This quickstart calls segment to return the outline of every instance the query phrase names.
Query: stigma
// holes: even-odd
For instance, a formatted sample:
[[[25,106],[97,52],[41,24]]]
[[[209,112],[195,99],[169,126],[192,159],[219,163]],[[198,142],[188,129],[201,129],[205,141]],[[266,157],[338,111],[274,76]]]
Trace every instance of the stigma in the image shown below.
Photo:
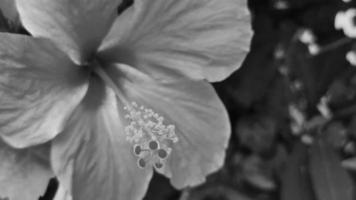
[[[124,110],[128,113],[125,115],[125,119],[128,120],[128,124],[125,128],[126,140],[132,144],[132,150],[133,154],[137,159],[137,166],[140,168],[145,168],[151,166],[158,170],[163,168],[165,164],[167,159],[170,155],[172,151],[172,145],[178,142],[178,138],[175,133],[175,126],[171,124],[168,125],[164,124],[164,117],[150,109],[143,106],[139,106],[136,102],[132,102],[131,104],[124,107]]]

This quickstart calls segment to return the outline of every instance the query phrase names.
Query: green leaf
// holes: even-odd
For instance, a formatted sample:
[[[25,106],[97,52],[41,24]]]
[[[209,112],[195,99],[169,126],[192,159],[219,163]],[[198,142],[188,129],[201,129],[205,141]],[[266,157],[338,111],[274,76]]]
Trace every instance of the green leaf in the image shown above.
[[[308,175],[307,160],[308,153],[305,145],[299,143],[295,145],[291,156],[287,162],[285,170],[282,175],[281,194],[281,200],[313,200],[315,199],[313,191],[312,191],[310,179]]]
[[[321,139],[316,141],[314,145],[311,147],[310,154],[310,162],[309,164],[312,182],[318,200],[353,200],[353,186],[352,181],[350,177],[347,173],[345,169],[341,165],[340,158],[333,149],[331,145]]]

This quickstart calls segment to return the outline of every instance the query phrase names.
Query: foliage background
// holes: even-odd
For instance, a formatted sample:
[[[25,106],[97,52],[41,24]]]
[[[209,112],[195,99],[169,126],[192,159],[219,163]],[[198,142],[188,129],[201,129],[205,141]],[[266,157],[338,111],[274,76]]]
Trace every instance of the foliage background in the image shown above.
[[[209,177],[206,183],[196,188],[189,188],[183,191],[176,191],[169,184],[168,179],[155,174],[145,200],[306,200],[353,200],[356,163],[355,159],[356,153],[355,143],[356,135],[356,68],[350,65],[345,58],[346,53],[354,48],[352,40],[345,37],[343,33],[334,29],[334,19],[337,12],[356,6],[355,2],[344,3],[340,0],[248,0],[253,17],[252,27],[255,33],[251,45],[251,49],[241,69],[226,80],[214,85],[230,113],[233,131],[224,168]],[[305,29],[311,30],[314,34],[321,51],[318,55],[311,55],[307,46],[298,39]],[[49,184],[47,191],[40,199],[49,200],[53,198],[58,184],[54,178]],[[10,26],[4,18],[0,18],[1,31],[15,30],[26,34],[25,30]],[[132,4],[132,0],[126,0],[118,10],[119,13]]]

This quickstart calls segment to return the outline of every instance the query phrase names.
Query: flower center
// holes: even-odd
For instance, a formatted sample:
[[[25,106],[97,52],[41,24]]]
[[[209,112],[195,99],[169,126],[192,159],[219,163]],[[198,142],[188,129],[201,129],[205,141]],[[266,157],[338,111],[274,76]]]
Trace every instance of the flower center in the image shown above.
[[[175,133],[175,125],[164,125],[164,118],[157,113],[155,113],[152,109],[148,109],[143,106],[140,106],[133,102],[128,106],[123,107],[127,112],[125,118],[130,122],[125,128],[126,139],[133,144],[133,153],[137,158],[137,163],[138,167],[143,168],[147,166],[152,166],[157,169],[161,169],[164,165],[166,160],[169,156],[172,150],[170,147],[172,144],[178,142],[178,138]]]
[[[97,75],[103,79],[106,84],[113,89],[117,96],[125,106],[124,109],[127,113],[124,117],[128,120],[128,124],[125,128],[126,139],[133,145],[133,153],[137,158],[137,167],[144,168],[151,165],[157,169],[163,168],[167,159],[171,153],[172,149],[171,147],[174,143],[178,142],[178,138],[175,133],[175,126],[171,124],[169,125],[164,124],[164,118],[154,111],[143,106],[139,106],[136,102],[130,102],[123,96],[125,96],[122,92],[104,70],[98,65],[93,65],[92,69]]]

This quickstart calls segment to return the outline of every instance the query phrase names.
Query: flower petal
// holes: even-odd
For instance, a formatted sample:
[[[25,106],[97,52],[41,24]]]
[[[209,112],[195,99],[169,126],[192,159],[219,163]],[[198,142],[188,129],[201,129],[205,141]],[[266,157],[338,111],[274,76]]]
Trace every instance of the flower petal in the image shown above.
[[[87,59],[88,56],[96,50],[102,39],[106,34],[112,23],[117,15],[117,8],[121,1],[122,0],[16,0],[22,22],[25,27],[31,34],[35,36],[48,38],[54,41],[64,52],[68,52],[72,59],[80,63]]]
[[[140,106],[150,109],[164,117],[166,125],[171,124],[175,125],[176,135],[179,139],[177,143],[171,144],[172,149],[171,154],[168,158],[166,167],[158,171],[171,178],[171,182],[175,187],[179,188],[196,185],[204,181],[206,176],[220,168],[223,164],[227,145],[230,134],[230,126],[227,112],[212,86],[208,83],[204,81],[187,81],[159,83],[131,67],[126,65],[114,65],[106,68],[107,72],[117,87],[128,100],[136,102]]]
[[[218,81],[224,79],[234,71],[239,68],[241,63],[248,51],[251,36],[250,21],[245,0],[200,0],[196,1],[188,0],[156,0],[152,1],[142,0],[135,0],[134,6],[119,16],[108,35],[100,48],[101,56],[105,60],[123,63],[137,67],[141,70],[159,79],[164,79],[173,75],[179,75],[183,74],[194,79],[202,79],[206,78],[210,81]]]
[[[59,185],[58,189],[57,190],[54,198],[52,199],[55,200],[71,200],[73,199],[71,195],[62,185]]]
[[[45,142],[51,139],[62,130],[67,119],[73,110],[79,103],[85,94],[87,86],[85,80],[84,72],[73,64],[68,57],[59,50],[49,41],[45,39],[36,39],[25,36],[12,34],[0,33],[0,136],[8,143],[17,148],[21,148]]]
[[[52,164],[55,172],[64,188],[72,193],[74,200],[96,200],[100,199],[111,200],[123,199],[124,200],[137,200],[142,199],[146,191],[152,175],[152,170],[142,170],[137,167],[136,160],[131,152],[132,150],[126,141],[121,122],[118,113],[116,97],[110,89],[106,88],[101,81],[92,78],[88,93],[83,102],[74,113],[70,120],[66,130],[62,133],[53,141],[52,154]]]
[[[33,147],[29,149],[14,149],[7,145],[0,139],[0,200],[7,197],[11,200],[32,200],[36,199],[45,192],[50,178],[54,176],[49,163],[48,144],[37,147]]]

